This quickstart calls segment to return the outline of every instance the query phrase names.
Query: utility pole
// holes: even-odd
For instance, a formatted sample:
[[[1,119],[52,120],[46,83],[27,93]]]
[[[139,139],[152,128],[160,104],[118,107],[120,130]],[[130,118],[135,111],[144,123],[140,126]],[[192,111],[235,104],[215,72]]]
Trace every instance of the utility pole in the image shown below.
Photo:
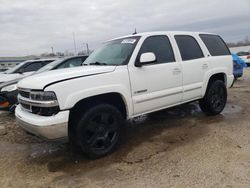
[[[86,43],[87,55],[89,55],[89,50],[88,43]]]
[[[52,54],[54,54],[54,50],[52,46],[51,48],[52,52]]]
[[[89,50],[88,43],[83,43],[83,46],[86,45],[86,54],[89,55]]]
[[[76,49],[76,44],[75,37],[75,33],[73,31],[73,38],[74,44],[75,54],[75,56],[77,52]]]

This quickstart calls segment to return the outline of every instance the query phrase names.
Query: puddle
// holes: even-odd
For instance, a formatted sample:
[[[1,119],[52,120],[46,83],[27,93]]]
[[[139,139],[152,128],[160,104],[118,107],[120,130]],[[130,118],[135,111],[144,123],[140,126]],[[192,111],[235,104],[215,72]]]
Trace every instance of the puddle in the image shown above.
[[[242,111],[242,107],[241,107],[237,105],[228,104],[223,111],[222,114],[225,115],[238,113]]]
[[[129,122],[136,125],[145,123],[149,121],[160,120],[164,121],[167,120],[178,120],[191,117],[196,118],[198,117],[199,119],[205,117],[205,119],[207,119],[205,114],[203,113],[199,107],[198,102],[194,102],[194,103],[183,104],[183,105],[163,110],[149,114],[140,116],[133,119]],[[244,109],[243,108],[237,105],[231,104],[227,104],[225,108],[221,114],[217,116],[211,116],[214,118],[208,118],[211,119],[217,119],[220,115],[220,119],[224,116],[232,115],[240,112]]]
[[[37,144],[31,145],[30,149],[30,153],[29,157],[32,159],[42,158],[51,156],[52,155],[60,154],[66,151],[67,151],[67,146],[65,144],[59,143],[57,144]]]
[[[6,153],[5,158],[8,158],[8,155],[14,157],[22,153],[21,158],[25,160],[27,165],[46,165],[49,172],[56,172],[60,171],[67,172],[77,172],[82,169],[87,170],[96,170],[107,167],[108,168],[114,164],[118,164],[123,163],[131,165],[145,162],[159,155],[168,155],[174,149],[178,147],[182,147],[187,144],[193,142],[201,137],[208,132],[205,125],[213,123],[218,123],[225,120],[230,115],[241,112],[242,108],[236,105],[228,104],[222,114],[214,117],[205,116],[199,107],[197,102],[187,104],[146,115],[140,116],[129,121],[124,141],[117,151],[111,155],[101,159],[93,161],[87,160],[80,151],[74,151],[69,144],[61,143],[55,143],[45,142],[41,143],[35,140],[31,142],[23,142],[19,144],[4,143],[0,144],[0,152]],[[202,129],[196,129],[199,125],[203,126]],[[21,135],[12,135],[16,137]],[[27,137],[27,134],[22,135]]]
[[[143,115],[132,119],[130,122],[130,123],[135,124],[141,124],[150,120],[159,119],[165,120],[168,119],[177,119],[184,118],[190,116],[194,116],[202,114],[197,102],[192,103],[184,104],[183,105],[166,109],[148,114],[147,115]]]

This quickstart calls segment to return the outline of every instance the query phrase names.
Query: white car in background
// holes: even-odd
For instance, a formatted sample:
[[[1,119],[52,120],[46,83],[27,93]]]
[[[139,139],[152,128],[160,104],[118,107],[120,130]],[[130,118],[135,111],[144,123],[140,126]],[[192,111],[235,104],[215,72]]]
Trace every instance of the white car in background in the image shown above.
[[[237,55],[243,60],[244,60],[248,67],[250,66],[250,50],[249,52],[245,52],[241,51],[242,52],[238,52]]]
[[[14,67],[4,72],[1,72],[0,75],[0,84],[3,83],[18,79],[23,78],[30,75],[44,66],[56,60],[56,58],[51,58],[53,59],[45,59],[29,60],[25,61]]]

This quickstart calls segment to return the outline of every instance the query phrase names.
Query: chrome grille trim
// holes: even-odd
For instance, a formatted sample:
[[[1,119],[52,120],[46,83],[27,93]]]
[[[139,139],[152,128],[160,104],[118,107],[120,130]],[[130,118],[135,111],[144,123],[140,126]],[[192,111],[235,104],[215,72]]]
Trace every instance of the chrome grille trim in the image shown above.
[[[49,108],[54,107],[58,107],[59,105],[57,100],[45,101],[40,101],[31,99],[31,95],[32,91],[31,89],[18,88],[18,98],[17,96],[18,101],[22,108],[22,109],[27,111],[31,113],[36,113],[32,111],[33,107]]]
[[[54,100],[52,101],[40,101],[32,100],[27,98],[21,97],[23,96],[18,95],[18,99],[19,103],[37,107],[54,107],[58,106],[58,102]]]

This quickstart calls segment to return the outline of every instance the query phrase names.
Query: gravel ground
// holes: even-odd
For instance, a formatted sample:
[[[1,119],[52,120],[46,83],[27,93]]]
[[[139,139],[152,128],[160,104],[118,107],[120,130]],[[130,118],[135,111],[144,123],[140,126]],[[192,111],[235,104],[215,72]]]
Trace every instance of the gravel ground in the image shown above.
[[[245,72],[244,78],[239,79],[229,91],[228,103],[222,114],[214,117],[207,117],[200,111],[196,103],[191,103],[138,118],[129,122],[124,134],[125,138],[119,149],[111,155],[101,159],[93,161],[88,160],[78,151],[74,151],[67,143],[55,143],[47,142],[26,133],[21,128],[16,126],[14,116],[6,112],[0,112],[0,154],[0,187],[198,187],[223,187],[230,188],[250,187],[250,107],[250,67]]]

